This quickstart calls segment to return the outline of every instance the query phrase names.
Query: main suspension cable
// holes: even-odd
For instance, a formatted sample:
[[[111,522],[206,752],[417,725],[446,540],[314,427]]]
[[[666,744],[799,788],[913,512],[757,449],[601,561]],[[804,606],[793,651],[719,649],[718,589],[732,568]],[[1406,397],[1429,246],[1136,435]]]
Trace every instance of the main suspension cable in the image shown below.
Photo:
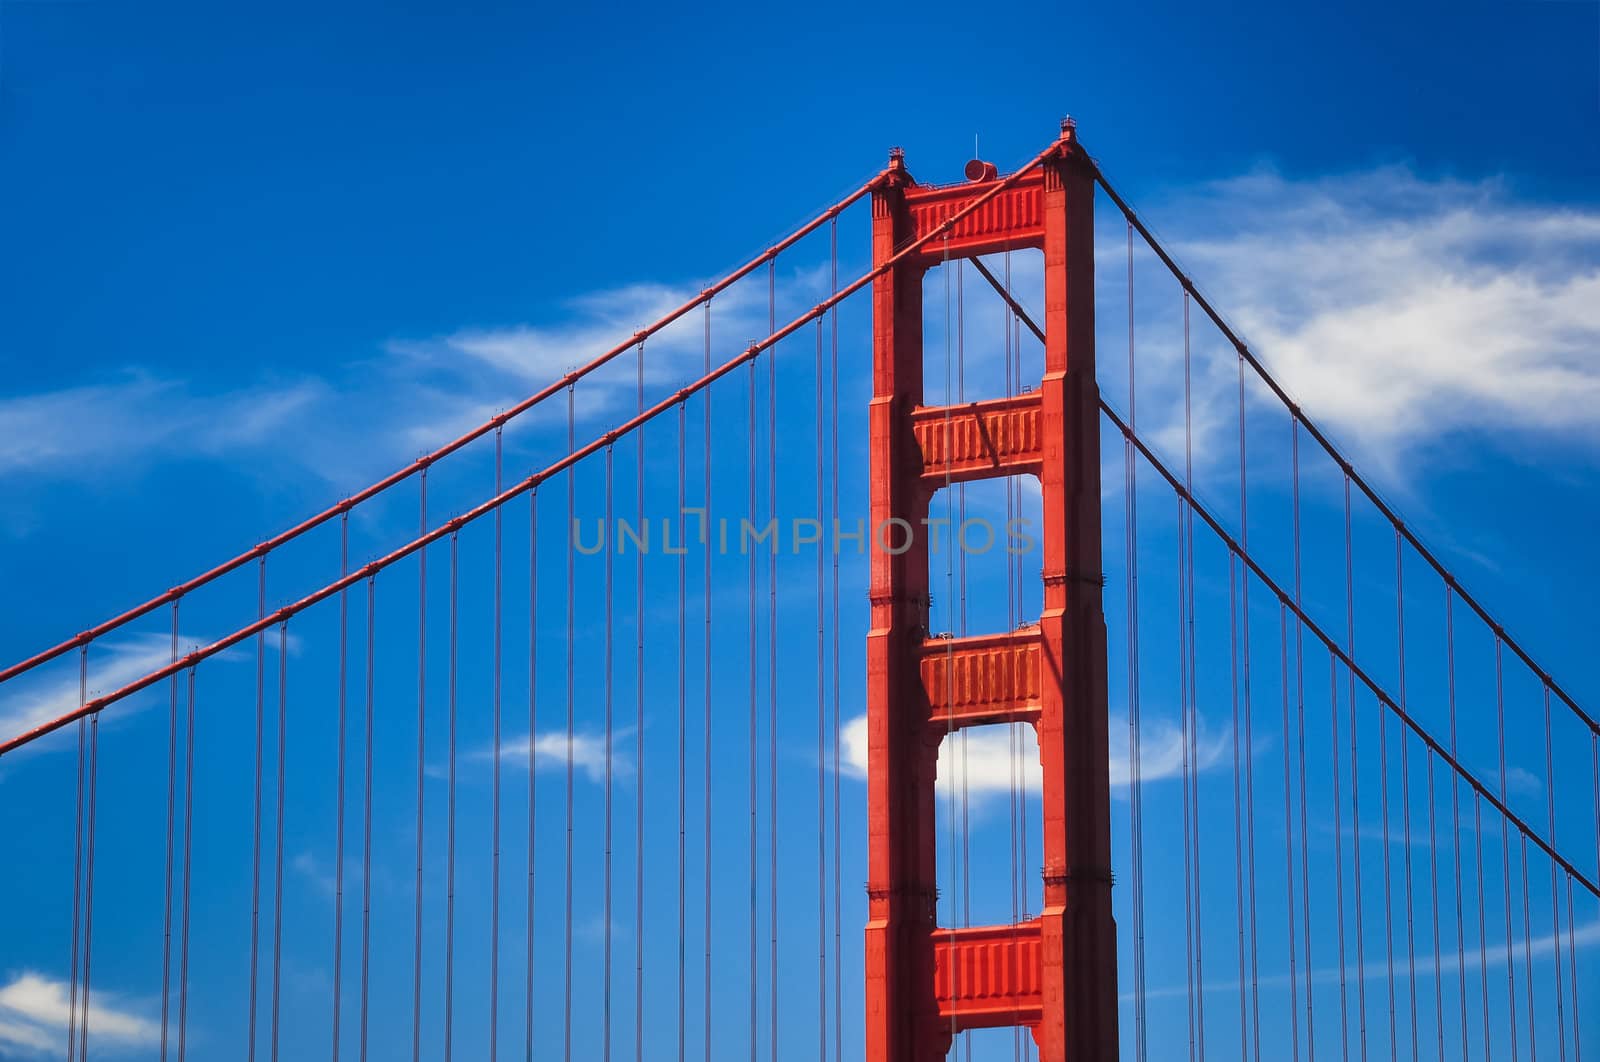
[[[678,402],[707,388],[828,311],[920,251],[929,242],[954,227],[1064,148],[1065,140],[1059,140],[1016,171],[1002,179],[920,237],[910,241],[890,256],[764,339],[756,341],[703,376],[580,447],[569,440],[569,452],[545,468],[530,475],[496,495],[383,556],[212,643],[192,650],[175,664],[166,665],[0,744],[1,756],[167,678],[173,670],[189,667],[221,652],[329,598],[350,585],[395,564],[431,543],[454,533],[509,501],[573,466],[675,406]]]
[[[443,446],[427,454],[329,508],[241,554],[125,612],[14,665],[0,669],[0,684],[130,623],[160,607],[177,600],[293,540],[416,474],[424,473],[430,466],[518,417],[611,362],[638,343],[666,328],[700,306],[708,307],[713,298],[822,227],[833,223],[846,208],[872,193],[892,172],[885,169],[781,240],[620,343],[532,395]],[[1061,145],[1059,141],[1012,178],[1025,173]]]
[[[1566,871],[1594,897],[1600,900],[1600,885],[1558,852],[1543,836],[1499,798],[1452,753],[1430,734],[1406,708],[1401,706],[1370,673],[1351,659],[1317,621],[1293,602],[1292,593],[1284,588],[1252,557],[1244,550],[1213,513],[1187,492],[1180,478],[1171,472],[1144,440],[1139,438],[1111,405],[1102,398],[1099,403],[1102,413],[1125,438],[1131,439],[1138,450],[1174,491],[1184,493],[1187,502],[1229,550],[1237,554],[1253,575],[1296,616],[1299,623],[1346,667],[1350,668],[1381,704],[1403,724],[1404,728],[1431,749],[1483,801]]]
[[[1295,422],[1302,426],[1336,464],[1351,476],[1352,480],[1378,511],[1447,584],[1453,586],[1461,598],[1543,684],[1549,685],[1553,693],[1596,735],[1600,735],[1600,721],[1589,714],[1532,657],[1459,582],[1364,478],[1310,419],[1200,291],[1110,182],[1096,164],[1093,175],[1131,227],[1135,229],[1238,353],[1288,411]]]

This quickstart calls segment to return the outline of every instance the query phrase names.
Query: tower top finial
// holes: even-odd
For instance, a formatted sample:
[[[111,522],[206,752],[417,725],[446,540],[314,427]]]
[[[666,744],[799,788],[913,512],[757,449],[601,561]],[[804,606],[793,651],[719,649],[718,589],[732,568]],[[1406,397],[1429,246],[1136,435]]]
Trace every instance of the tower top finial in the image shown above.
[[[889,162],[891,167],[896,168],[902,168],[904,163],[904,147],[894,146],[889,149]]]
[[[1061,133],[1064,137],[1074,137],[1076,128],[1076,120],[1070,115],[1062,117],[1060,125]]]

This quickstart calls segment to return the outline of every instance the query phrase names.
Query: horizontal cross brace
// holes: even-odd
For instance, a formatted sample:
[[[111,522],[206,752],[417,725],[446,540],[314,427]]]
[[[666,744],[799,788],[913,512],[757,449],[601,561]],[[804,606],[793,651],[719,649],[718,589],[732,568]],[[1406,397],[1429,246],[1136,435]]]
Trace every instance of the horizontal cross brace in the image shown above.
[[[1025,474],[1039,475],[1041,465],[1041,404],[1038,392],[947,407],[919,407],[912,412],[912,428],[922,456],[922,483],[932,490],[949,483]]]
[[[994,723],[1013,722],[1036,723],[1040,715],[1041,635],[1037,624],[1013,632],[962,638],[934,638],[923,643],[920,671],[929,706],[928,726],[935,732]]]
[[[1009,925],[933,930],[936,999],[942,1024],[954,1023],[956,1030],[1034,1025],[1041,1019],[1042,956],[1040,922],[1036,920]]]
[[[915,236],[934,236],[917,253],[922,264],[931,266],[958,257],[998,253],[1009,250],[1042,247],[1044,235],[1044,173],[1038,169],[1017,177],[1011,185],[984,201],[980,207],[957,218],[946,236],[939,228],[995,185],[991,182],[913,187],[906,192],[906,203]]]

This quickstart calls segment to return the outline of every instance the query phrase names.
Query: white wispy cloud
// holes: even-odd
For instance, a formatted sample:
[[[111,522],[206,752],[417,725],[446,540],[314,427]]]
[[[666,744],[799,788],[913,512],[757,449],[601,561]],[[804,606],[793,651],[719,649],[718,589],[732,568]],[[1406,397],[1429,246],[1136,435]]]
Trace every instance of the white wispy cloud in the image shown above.
[[[1429,179],[1402,165],[1306,181],[1264,169],[1151,204],[1149,213],[1164,220],[1176,257],[1292,394],[1364,462],[1393,472],[1404,460],[1463,433],[1517,432],[1600,443],[1600,210],[1520,201],[1507,181]],[[1182,448],[1180,302],[1148,287],[1141,314],[1141,405],[1163,423],[1157,440],[1169,454]],[[1237,386],[1232,357],[1195,311],[1196,442],[1227,448],[1218,430],[1230,427]]]
[[[406,428],[406,440],[415,446],[431,448],[593,359],[694,297],[701,288],[690,284],[633,283],[568,298],[557,321],[492,327],[466,327],[448,334],[418,339],[391,339],[384,349],[409,374],[436,381],[435,397],[443,400],[442,412],[418,419]],[[649,402],[658,399],[665,389],[686,384],[702,374],[705,354],[705,319],[698,308],[646,339],[643,377]],[[712,301],[712,365],[721,364],[750,341],[768,335],[767,289],[746,283],[731,287]],[[580,381],[573,395],[575,419],[580,423],[604,417],[609,421],[635,410],[638,381],[637,356],[626,352]],[[777,310],[780,326],[816,298],[821,274],[805,269],[783,272],[777,280]],[[564,399],[529,417],[551,423],[566,418]]]
[[[1525,975],[1521,967],[1526,957],[1523,950],[1541,959],[1552,954],[1558,945],[1564,950],[1587,950],[1600,943],[1600,922],[1591,921],[1571,928],[1569,941],[1567,928],[1564,924],[1559,942],[1554,933],[1545,933],[1526,942],[1513,941],[1511,957],[1516,966],[1518,981]],[[1392,971],[1386,960],[1376,960],[1359,967],[1351,961],[1342,973],[1336,964],[1314,967],[1310,978],[1317,983],[1337,983],[1342,975],[1346,980],[1383,981],[1391,977]],[[1492,978],[1506,970],[1507,948],[1503,940],[1486,943],[1483,950]],[[1432,951],[1409,956],[1395,955],[1396,962],[1414,965],[1417,980],[1428,981],[1433,977]],[[1146,998],[1169,998],[1187,996],[1190,991],[1189,987],[1174,984],[1145,990]],[[1242,986],[1237,978],[1206,981],[1204,992],[1238,993]],[[1291,975],[1287,971],[1259,977],[1258,984],[1262,986],[1284,986],[1290,983]],[[1441,981],[1456,981],[1458,971],[1455,961],[1447,961],[1440,964]],[[1478,975],[1478,962],[1469,962],[1467,971],[1469,978]],[[1128,1002],[1136,997],[1133,993],[1123,992],[1120,998]]]
[[[1031,727],[1018,725],[1015,737],[1003,726],[973,728],[941,743],[937,776],[942,787],[953,784],[977,799],[1009,792],[1016,785],[1037,793],[1043,781],[1037,741]],[[1147,719],[1141,726],[1140,780],[1146,784],[1180,776],[1184,762],[1184,736],[1182,728],[1170,722]],[[840,732],[843,748],[842,769],[863,777],[867,769],[867,716],[859,715],[847,721]],[[1201,771],[1216,767],[1225,755],[1226,735],[1209,733],[1202,720],[1194,742],[1194,765]],[[1114,791],[1125,795],[1130,776],[1127,746],[1117,747],[1115,735],[1109,759],[1110,781]],[[1126,722],[1112,719],[1112,735],[1126,734]]]
[[[274,444],[282,428],[301,421],[326,394],[326,384],[311,379],[278,386],[262,385],[210,394],[200,393],[189,384],[133,370],[101,383],[0,398],[0,479],[25,473],[84,476],[125,472],[130,460],[214,458]]]
[[[31,1056],[60,1050],[64,1047],[68,1024],[72,1015],[70,987],[67,983],[33,971],[25,971],[14,975],[9,982],[0,987],[0,1050]],[[159,1041],[160,1025],[116,994],[97,988],[91,995],[87,1018],[88,1027],[96,1043],[119,1050],[151,1046]]]
[[[527,768],[531,743],[535,771],[565,769],[569,755],[568,737],[564,729],[536,733],[531,740],[527,734],[506,737],[501,741],[500,758],[503,766],[514,770]],[[570,756],[575,772],[592,782],[604,782],[606,775],[606,744],[604,733],[575,731],[571,739]],[[617,728],[612,737],[612,773],[615,779],[631,774],[630,756],[621,751],[632,738],[632,728]],[[493,747],[482,747],[466,754],[470,762],[493,762]],[[447,777],[447,768],[434,763],[425,770],[428,775],[436,779]]]
[[[0,691],[0,736],[9,738],[68,713],[80,706],[80,689],[75,667],[70,675],[58,668],[42,679],[18,679]],[[171,662],[170,636],[146,634],[113,637],[95,643],[87,685],[89,697],[117,689]],[[196,644],[196,639],[180,636],[180,647]]]

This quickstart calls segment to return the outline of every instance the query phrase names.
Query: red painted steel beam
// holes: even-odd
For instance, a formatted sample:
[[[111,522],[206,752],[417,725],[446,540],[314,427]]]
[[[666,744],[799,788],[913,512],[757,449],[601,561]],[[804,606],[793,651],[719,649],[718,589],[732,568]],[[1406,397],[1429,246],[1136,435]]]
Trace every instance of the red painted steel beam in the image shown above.
[[[1040,434],[1040,400],[1037,391],[1011,397],[970,403],[957,407],[919,407],[911,413],[912,428],[921,453],[923,481],[933,487],[1002,475],[1039,474],[1041,449]]]

